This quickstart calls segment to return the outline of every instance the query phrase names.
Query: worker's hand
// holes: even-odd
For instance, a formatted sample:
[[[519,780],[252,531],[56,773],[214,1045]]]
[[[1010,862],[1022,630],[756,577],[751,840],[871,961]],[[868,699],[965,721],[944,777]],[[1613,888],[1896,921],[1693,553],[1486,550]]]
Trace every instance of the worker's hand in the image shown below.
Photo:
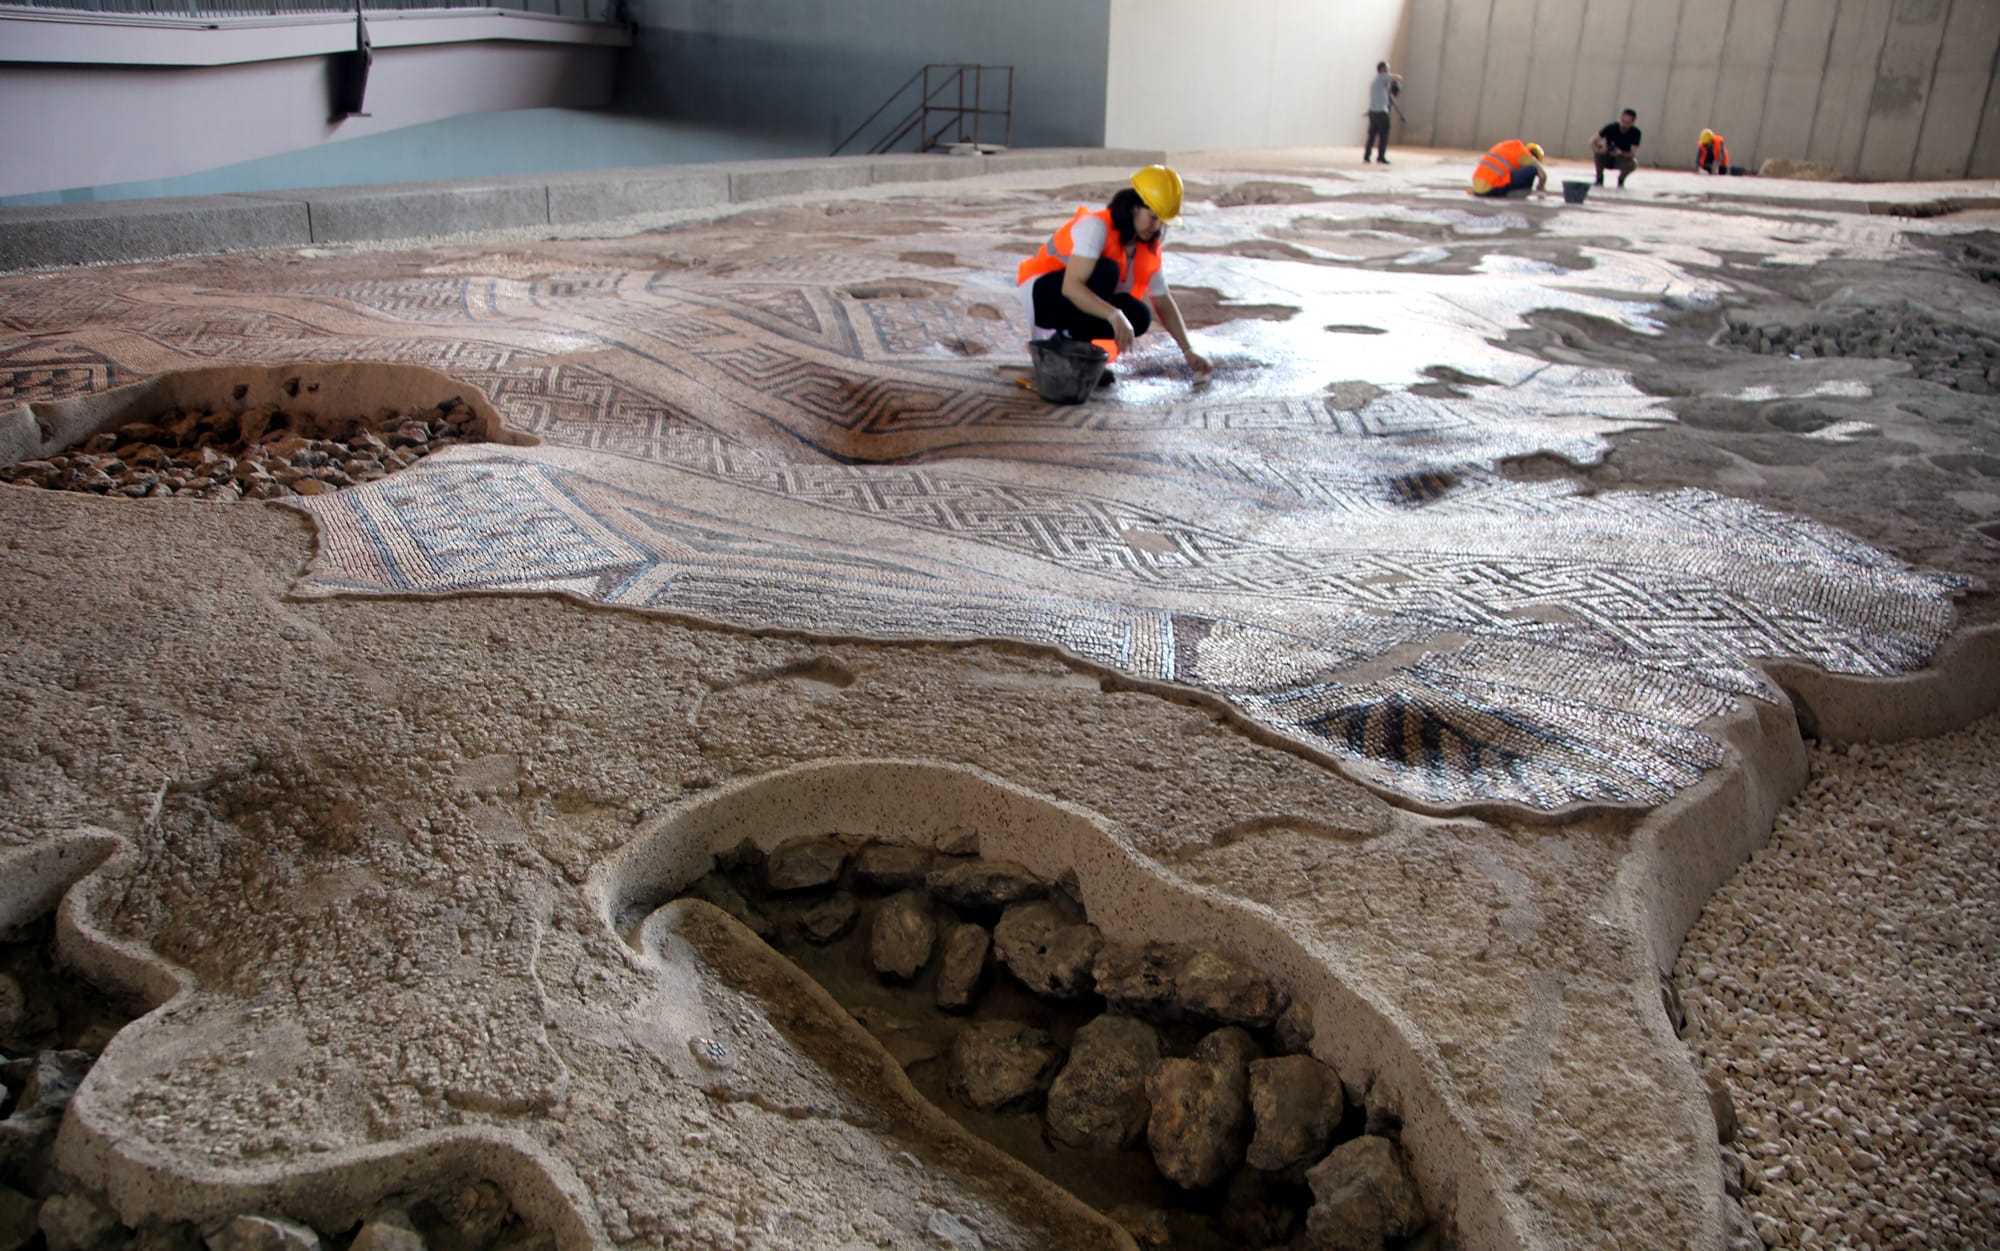
[[[1185,361],[1197,375],[1205,377],[1212,373],[1212,367],[1211,361],[1191,349],[1184,352]]]
[[[1110,320],[1114,339],[1121,353],[1131,348],[1135,338],[1134,330],[1128,318],[1122,311],[1114,308]]]

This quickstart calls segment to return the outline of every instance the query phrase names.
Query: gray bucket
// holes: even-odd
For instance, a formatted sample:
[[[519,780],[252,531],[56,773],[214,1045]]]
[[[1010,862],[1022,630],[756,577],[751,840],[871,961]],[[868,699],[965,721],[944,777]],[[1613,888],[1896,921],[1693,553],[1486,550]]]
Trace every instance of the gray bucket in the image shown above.
[[[1591,183],[1579,180],[1565,180],[1562,185],[1564,198],[1567,203],[1574,204],[1581,204],[1585,202],[1592,185]]]
[[[1051,403],[1072,404],[1083,402],[1093,395],[1109,358],[1104,350],[1086,341],[1060,338],[1032,341],[1029,346],[1033,363],[1036,389],[1041,398]]]

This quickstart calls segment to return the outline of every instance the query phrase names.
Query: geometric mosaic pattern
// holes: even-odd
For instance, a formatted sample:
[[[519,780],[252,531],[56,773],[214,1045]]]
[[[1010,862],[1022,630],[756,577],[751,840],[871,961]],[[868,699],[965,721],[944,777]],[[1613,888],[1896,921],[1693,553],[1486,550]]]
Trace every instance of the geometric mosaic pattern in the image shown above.
[[[1196,333],[1217,373],[1193,387],[1158,334],[1122,360],[1115,398],[1053,407],[1028,392],[1010,259],[966,231],[756,257],[719,270],[576,265],[556,272],[343,280],[336,265],[284,292],[110,290],[88,270],[20,305],[0,279],[10,327],[97,310],[105,333],[0,346],[0,399],[82,393],[186,361],[387,360],[426,363],[480,387],[540,448],[456,448],[385,480],[300,502],[320,527],[319,553],[300,590],[319,594],[549,591],[753,628],[890,639],[1019,638],[1143,679],[1198,687],[1377,786],[1424,805],[1660,803],[1721,760],[1700,723],[1762,693],[1757,657],[1791,656],[1838,672],[1881,675],[1922,667],[1951,628],[1952,578],[1917,572],[1826,527],[1704,492],[1595,494],[1501,476],[1501,459],[1544,452],[1589,462],[1612,432],[1671,418],[1618,372],[1534,359],[1501,343],[1539,309],[1649,326],[1643,297],[1703,298],[1713,284],[1652,257],[1640,273],[1400,274],[1393,303],[1366,267],[1274,263],[1168,249],[1175,288],[1209,288],[1247,304],[1298,306],[1292,318],[1229,322]],[[1485,381],[1457,398],[1413,391],[1439,365]],[[1229,232],[1234,210],[1202,209],[1206,245]],[[901,265],[910,252],[958,255],[958,268]],[[1239,219],[1254,234],[1290,210],[1260,206]],[[995,205],[993,238],[1019,217],[1019,197]]]

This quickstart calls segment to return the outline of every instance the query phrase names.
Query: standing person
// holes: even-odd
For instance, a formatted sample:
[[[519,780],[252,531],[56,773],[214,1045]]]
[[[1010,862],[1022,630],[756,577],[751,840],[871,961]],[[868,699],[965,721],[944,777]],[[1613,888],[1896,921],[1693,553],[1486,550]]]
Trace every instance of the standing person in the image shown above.
[[[1546,173],[1542,163],[1544,156],[1541,146],[1518,139],[1510,139],[1495,145],[1481,159],[1472,176],[1471,194],[1481,196],[1504,197],[1516,190],[1523,190],[1532,185],[1534,192],[1538,194],[1545,189]]]
[[[1697,151],[1696,171],[1722,175],[1729,174],[1730,161],[1725,139],[1708,128],[1704,128],[1701,133]]]
[[[1183,182],[1172,168],[1154,164],[1137,171],[1102,210],[1082,207],[1035,254],[1017,266],[1017,282],[1037,340],[1059,334],[1092,341],[1114,360],[1151,326],[1154,309],[1195,373],[1208,374],[1212,365],[1193,348],[1160,264],[1166,224],[1179,215],[1183,197]],[[1102,381],[1115,380],[1107,369]]]
[[[1390,72],[1388,63],[1378,61],[1376,77],[1371,81],[1368,117],[1368,131],[1364,146],[1364,163],[1369,162],[1371,150],[1382,164],[1387,164],[1386,149],[1394,100],[1401,90],[1401,76]]]
[[[1595,156],[1596,172],[1595,186],[1604,186],[1604,173],[1609,168],[1616,168],[1619,172],[1617,187],[1625,187],[1627,176],[1636,169],[1636,155],[1641,143],[1641,131],[1636,125],[1636,112],[1628,108],[1620,113],[1618,120],[1607,124],[1592,140],[1592,150]]]

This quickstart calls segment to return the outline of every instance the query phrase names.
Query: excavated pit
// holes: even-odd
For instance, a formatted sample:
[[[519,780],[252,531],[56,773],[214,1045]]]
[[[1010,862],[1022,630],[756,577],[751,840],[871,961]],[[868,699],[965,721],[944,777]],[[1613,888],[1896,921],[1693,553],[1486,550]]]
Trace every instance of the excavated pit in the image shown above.
[[[1400,1126],[1393,1112],[1347,1100],[1338,1073],[1311,1057],[1311,1015],[1262,975],[1213,953],[1155,943],[1136,948],[1105,943],[1073,894],[1010,863],[898,844],[822,836],[789,841],[766,853],[749,844],[725,856],[684,894],[725,910],[812,977],[901,1064],[916,1089],[970,1130],[1120,1223],[1141,1247],[1203,1251],[1281,1244],[1304,1232],[1313,1199],[1305,1174],[1338,1147],[1370,1136],[1394,1143]],[[1383,1232],[1382,1246],[1399,1249],[1429,1231],[1426,1225]]]
[[[478,388],[420,366],[361,362],[342,365],[311,364],[204,368],[169,372],[137,384],[80,399],[34,403],[0,415],[0,483],[134,499],[176,497],[221,501],[312,496],[379,480],[447,448],[478,443],[533,444],[534,439],[509,429]]]

